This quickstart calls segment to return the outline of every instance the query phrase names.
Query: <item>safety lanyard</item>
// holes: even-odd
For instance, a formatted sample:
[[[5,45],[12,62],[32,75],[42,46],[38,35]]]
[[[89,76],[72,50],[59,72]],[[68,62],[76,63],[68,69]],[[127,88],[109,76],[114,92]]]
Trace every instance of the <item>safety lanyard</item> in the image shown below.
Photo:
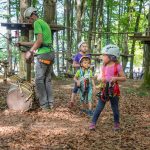
[[[80,66],[80,71],[81,77],[85,78],[84,76],[85,74],[85,70],[84,72]],[[88,74],[87,72],[89,79],[90,77],[90,70],[88,68]]]

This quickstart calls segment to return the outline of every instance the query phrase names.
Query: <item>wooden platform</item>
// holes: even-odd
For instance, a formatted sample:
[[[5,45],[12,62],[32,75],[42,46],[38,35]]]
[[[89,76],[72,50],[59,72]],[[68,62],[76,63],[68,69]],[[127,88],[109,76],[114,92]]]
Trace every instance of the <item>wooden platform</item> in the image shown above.
[[[138,40],[145,44],[150,44],[150,36],[144,36],[140,35],[136,35],[134,36],[130,36],[130,39],[133,40]]]
[[[32,24],[24,23],[1,23],[1,26],[3,26],[10,30],[25,30],[23,29],[33,30],[33,28]],[[57,32],[61,30],[64,30],[65,29],[62,25],[52,24],[51,23],[50,27],[53,32]]]
[[[133,57],[133,55],[131,54],[126,54],[128,55],[124,54],[120,54],[120,56],[125,57]],[[103,54],[100,53],[90,53],[91,56],[99,56]]]

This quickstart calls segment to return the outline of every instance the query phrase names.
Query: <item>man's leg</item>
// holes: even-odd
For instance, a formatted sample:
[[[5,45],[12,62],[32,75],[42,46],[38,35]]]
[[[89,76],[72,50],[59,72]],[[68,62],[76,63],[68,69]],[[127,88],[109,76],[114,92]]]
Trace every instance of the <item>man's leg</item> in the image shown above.
[[[39,98],[40,107],[43,108],[48,108],[49,105],[47,99],[47,95],[45,83],[45,75],[47,68],[47,66],[45,64],[41,63],[37,60],[35,66],[36,64],[35,69],[35,79],[36,87],[38,94],[37,94]]]
[[[45,84],[46,86],[47,100],[49,104],[50,108],[54,107],[53,106],[53,97],[52,92],[53,94],[52,90],[51,77],[52,69],[52,65],[51,65],[47,67],[46,77]]]

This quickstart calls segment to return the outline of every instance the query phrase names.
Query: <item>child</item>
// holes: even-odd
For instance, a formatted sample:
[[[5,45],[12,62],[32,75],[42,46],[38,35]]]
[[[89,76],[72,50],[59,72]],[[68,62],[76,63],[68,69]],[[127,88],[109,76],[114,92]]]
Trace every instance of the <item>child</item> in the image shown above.
[[[92,121],[89,128],[90,130],[94,130],[96,126],[96,123],[107,101],[109,100],[111,104],[112,112],[113,110],[114,122],[114,130],[118,130],[119,128],[119,110],[118,105],[120,92],[118,84],[118,81],[125,81],[126,79],[125,75],[121,66],[118,61],[118,59],[120,55],[119,48],[115,45],[110,45],[112,44],[105,46],[102,50],[102,58],[103,62],[102,73],[98,79],[100,79],[102,83],[101,86],[102,84],[100,91],[98,95],[98,103],[94,112],[93,116]]]
[[[77,88],[78,86],[80,90],[79,89],[80,95],[80,99],[82,106],[82,107],[81,111],[86,113],[91,117],[93,115],[92,108],[92,86],[93,84],[93,89],[95,89],[94,79],[93,81],[92,76],[92,72],[90,68],[91,62],[91,60],[89,56],[85,56],[81,57],[81,58],[79,62],[80,64],[80,69],[78,69],[75,75],[74,80],[77,84]],[[88,111],[86,111],[86,104],[88,104]]]
[[[87,48],[87,43],[85,41],[81,41],[78,45],[79,52],[76,54],[73,60],[73,62],[72,66],[77,69],[81,68],[80,67],[80,65],[79,61],[82,56],[87,56],[91,57],[89,56],[91,55],[87,54],[88,46]],[[78,86],[77,88],[76,82],[74,88],[75,89],[73,89],[71,97],[71,101],[69,103],[69,107],[72,108],[74,106],[75,102],[75,95],[76,95],[78,91]]]

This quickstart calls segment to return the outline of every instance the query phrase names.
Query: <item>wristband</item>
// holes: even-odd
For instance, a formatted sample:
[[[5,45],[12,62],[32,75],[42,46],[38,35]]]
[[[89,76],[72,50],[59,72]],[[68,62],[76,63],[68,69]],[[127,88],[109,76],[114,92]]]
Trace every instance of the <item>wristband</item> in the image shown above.
[[[35,50],[30,50],[30,53],[35,53]]]

